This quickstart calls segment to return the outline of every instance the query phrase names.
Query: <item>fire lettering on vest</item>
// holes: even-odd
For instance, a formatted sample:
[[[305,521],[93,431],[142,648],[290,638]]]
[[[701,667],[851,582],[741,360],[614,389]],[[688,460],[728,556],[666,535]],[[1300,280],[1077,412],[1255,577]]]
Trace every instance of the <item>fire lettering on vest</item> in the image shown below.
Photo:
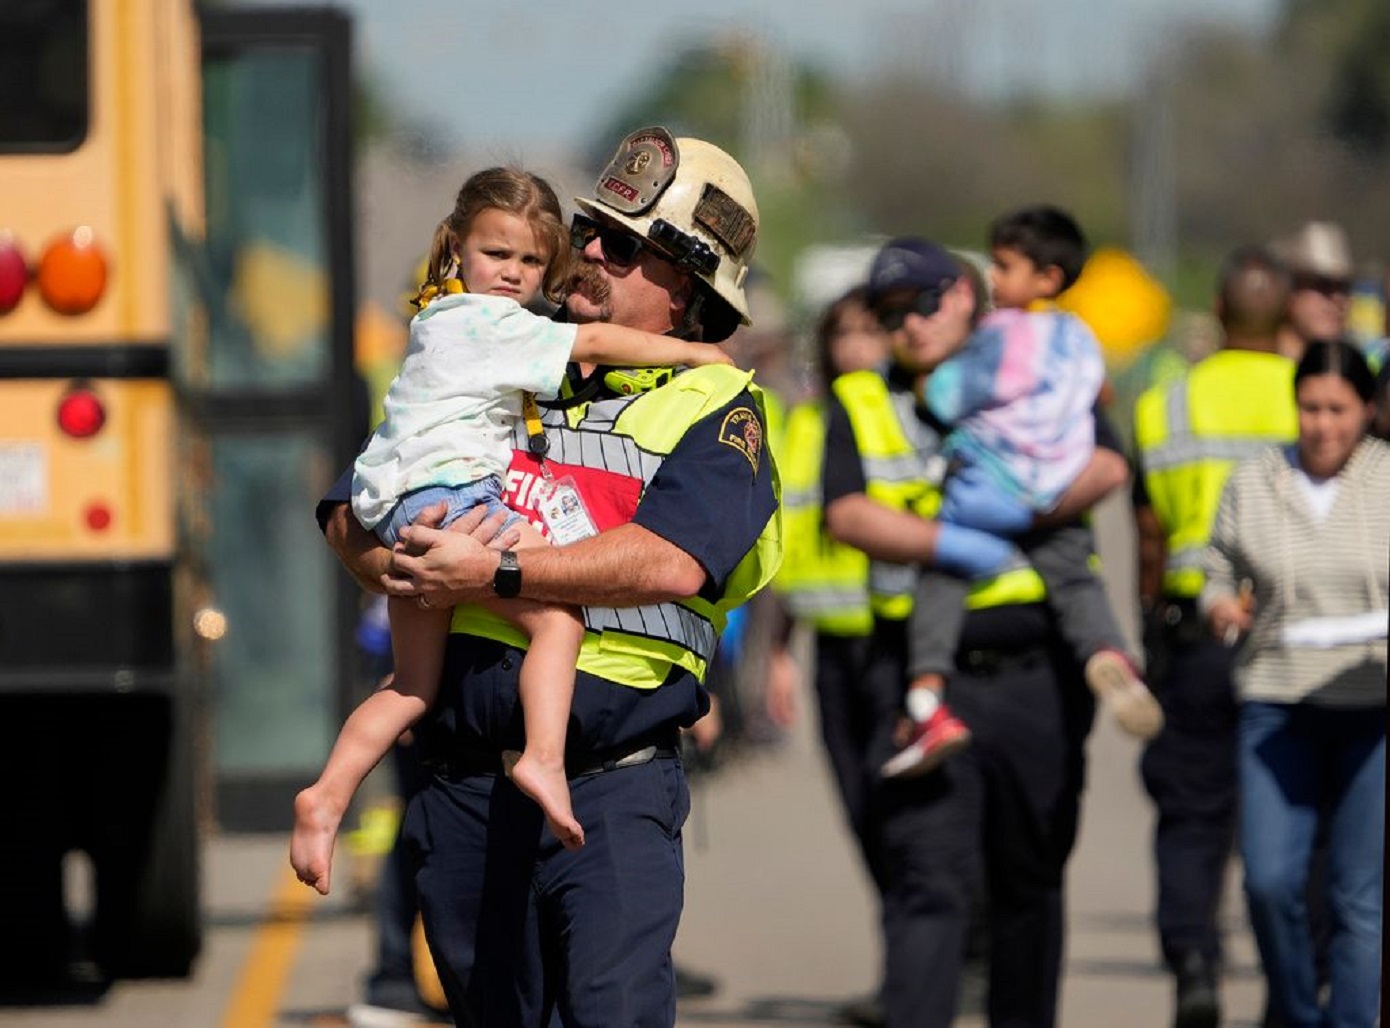
[[[631,521],[636,511],[643,487],[642,479],[605,469],[547,461],[547,469],[554,480],[568,478],[572,480],[598,530],[603,531]],[[504,502],[538,526],[543,523],[538,507],[546,479],[535,457],[526,451],[515,450],[504,484]]]

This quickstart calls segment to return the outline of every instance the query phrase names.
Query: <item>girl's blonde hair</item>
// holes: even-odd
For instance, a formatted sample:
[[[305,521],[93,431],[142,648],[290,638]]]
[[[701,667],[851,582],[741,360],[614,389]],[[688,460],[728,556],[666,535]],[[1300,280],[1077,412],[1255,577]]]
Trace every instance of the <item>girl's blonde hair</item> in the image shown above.
[[[541,177],[516,167],[498,166],[482,170],[469,177],[460,188],[452,213],[441,221],[435,232],[427,258],[426,278],[416,302],[417,307],[428,297],[447,290],[446,282],[461,278],[457,255],[474,219],[485,210],[496,209],[525,219],[534,231],[537,243],[548,254],[548,263],[542,282],[542,290],[547,299],[557,303],[562,300],[570,275],[571,253],[559,201],[552,187]]]

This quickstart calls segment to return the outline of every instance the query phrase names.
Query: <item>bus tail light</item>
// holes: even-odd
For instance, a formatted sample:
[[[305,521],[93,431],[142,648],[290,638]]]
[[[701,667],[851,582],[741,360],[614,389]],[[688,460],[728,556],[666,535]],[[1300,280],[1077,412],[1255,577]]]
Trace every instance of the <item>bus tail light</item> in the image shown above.
[[[100,502],[93,502],[85,509],[84,516],[88,528],[96,532],[103,532],[110,528],[113,520],[112,513],[108,506]]]
[[[95,393],[89,389],[81,386],[76,386],[64,395],[58,404],[57,419],[60,429],[68,436],[79,439],[91,437],[101,430],[105,423],[106,417],[105,407]]]
[[[40,258],[37,269],[38,288],[45,302],[56,312],[65,315],[79,315],[91,310],[101,298],[107,283],[107,260],[90,227],[81,226],[71,233],[50,243]]]
[[[29,279],[29,271],[28,266],[18,242],[9,231],[0,231],[0,315],[7,314],[18,305]]]

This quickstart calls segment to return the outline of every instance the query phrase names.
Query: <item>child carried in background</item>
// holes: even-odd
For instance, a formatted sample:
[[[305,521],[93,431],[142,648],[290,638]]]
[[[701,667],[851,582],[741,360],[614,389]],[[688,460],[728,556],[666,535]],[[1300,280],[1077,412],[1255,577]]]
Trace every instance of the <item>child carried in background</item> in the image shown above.
[[[885,777],[923,774],[969,742],[969,731],[948,709],[942,698],[954,660],[970,580],[1001,574],[1019,554],[1000,550],[1001,540],[1016,542],[1047,586],[1047,601],[1093,692],[1110,708],[1123,729],[1140,738],[1152,738],[1163,725],[1162,711],[1135,669],[1101,582],[1088,567],[1093,550],[1090,529],[1078,523],[1034,532],[1036,518],[1051,511],[1094,454],[1094,411],[1105,373],[1100,348],[1089,328],[1072,314],[1037,306],[1051,301],[1078,278],[1086,256],[1085,238],[1070,215],[1043,205],[1008,214],[992,225],[990,283],[996,310],[985,316],[962,348],[925,378],[921,399],[932,415],[951,429],[944,448],[952,468],[943,485],[937,569],[924,568],[910,625],[910,683],[905,703],[912,727],[905,746],[882,767]]]
[[[552,188],[540,177],[511,167],[481,170],[462,184],[453,213],[439,225],[433,241],[420,312],[411,322],[406,356],[385,400],[385,418],[355,463],[351,506],[359,521],[389,547],[421,513],[447,505],[441,528],[478,506],[507,515],[500,538],[522,547],[549,545],[536,528],[502,502],[502,481],[512,458],[513,427],[523,415],[524,394],[555,397],[571,361],[637,367],[730,362],[718,348],[604,323],[577,325],[554,322],[525,309],[542,292],[556,302],[570,278],[571,257],[560,205]],[[290,860],[300,880],[327,894],[335,833],[353,793],[398,737],[424,714],[436,697],[452,611],[392,598],[388,603],[396,672],[393,681],[366,699],[347,719],[318,781],[297,795]],[[573,815],[564,763],[565,741],[583,625],[575,608],[517,599],[498,600],[497,610],[530,636],[518,687],[525,731],[525,749],[506,770],[513,783],[541,806],[551,831],[567,849],[583,846],[583,830]]]

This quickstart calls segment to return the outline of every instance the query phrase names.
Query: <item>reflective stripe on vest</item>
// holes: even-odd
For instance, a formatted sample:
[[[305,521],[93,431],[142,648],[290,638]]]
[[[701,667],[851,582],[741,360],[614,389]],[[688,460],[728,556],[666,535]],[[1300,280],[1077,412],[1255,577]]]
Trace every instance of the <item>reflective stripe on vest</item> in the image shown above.
[[[824,452],[825,411],[818,401],[796,405],[786,417],[784,432],[775,450],[782,486],[784,559],[773,584],[793,618],[811,623],[818,632],[844,637],[867,635],[873,626],[869,602],[867,557],[860,551],[834,540],[824,531],[821,476]]]
[[[931,463],[939,458],[940,437],[916,416],[911,393],[891,391],[882,376],[872,371],[859,371],[838,377],[831,387],[847,411],[865,472],[867,496],[893,509],[910,511],[922,517],[934,517],[941,505],[939,488],[931,480]],[[915,566],[871,560],[869,582],[871,605],[875,615],[886,620],[903,620],[911,614],[918,575]],[[1045,584],[1036,571],[1021,560],[1019,566],[972,586],[965,605],[971,609],[1042,601],[1046,595]]]
[[[1166,535],[1165,594],[1175,598],[1196,598],[1205,582],[1201,563],[1225,483],[1234,466],[1272,446],[1293,441],[1298,430],[1292,380],[1294,363],[1276,354],[1239,350],[1222,350],[1198,363],[1182,379],[1152,387],[1139,397],[1135,407],[1135,439],[1142,462],[1148,499]]]
[[[702,678],[729,613],[769,582],[781,556],[781,518],[779,509],[765,526],[757,542],[730,575],[721,597],[713,603],[700,597],[622,609],[588,607],[581,610],[586,629],[577,669],[620,684],[646,689],[659,687],[676,665]],[[730,403],[741,391],[748,390],[762,413],[762,392],[751,380],[751,374],[727,366],[708,366],[682,372],[665,386],[635,395],[602,400],[565,411],[548,410],[542,415],[549,448],[546,459],[555,463],[597,468],[635,479],[644,491],[687,430],[700,419]],[[450,629],[525,647],[526,637],[515,626],[477,606],[458,606]],[[513,440],[514,449],[526,450],[525,424],[517,424]],[[772,469],[774,490],[779,489],[775,465]],[[765,446],[760,459],[773,460]]]

